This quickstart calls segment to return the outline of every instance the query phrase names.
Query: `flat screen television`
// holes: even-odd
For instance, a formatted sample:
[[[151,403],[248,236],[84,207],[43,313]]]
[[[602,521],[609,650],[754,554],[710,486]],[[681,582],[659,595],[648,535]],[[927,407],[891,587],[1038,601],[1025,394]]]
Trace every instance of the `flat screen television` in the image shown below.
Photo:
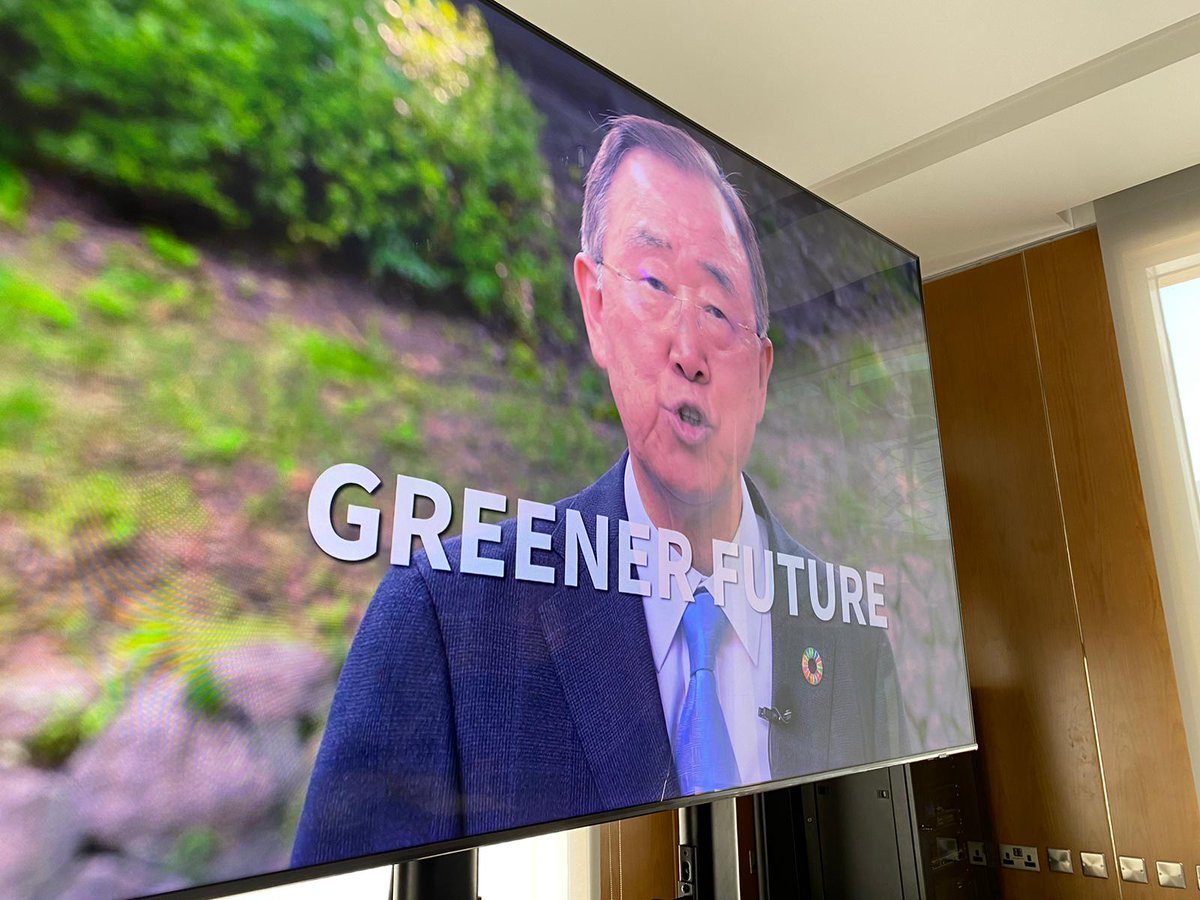
[[[179,891],[197,897],[377,864],[973,748],[973,730],[916,257],[498,7],[422,0],[90,0],[74,7],[15,0],[0,6],[0,894],[15,897],[119,897]]]

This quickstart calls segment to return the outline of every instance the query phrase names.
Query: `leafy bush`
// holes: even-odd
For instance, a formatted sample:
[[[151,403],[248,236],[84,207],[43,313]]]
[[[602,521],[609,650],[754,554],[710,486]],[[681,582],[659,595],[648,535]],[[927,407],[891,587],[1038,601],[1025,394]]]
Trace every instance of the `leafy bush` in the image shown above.
[[[185,675],[185,702],[190,709],[205,717],[216,717],[228,703],[224,689],[207,664],[200,664],[188,670]]]
[[[460,12],[446,0],[388,0],[380,7],[351,0],[103,0],[67,6],[30,0],[0,0],[0,82],[14,82],[19,100],[0,111],[0,128],[22,136],[28,158],[61,167],[106,186],[127,190],[153,204],[191,202],[225,225],[285,237],[294,244],[339,252],[381,277],[399,276],[431,292],[459,291],[480,314],[503,317],[528,334],[547,324],[564,337],[571,331],[562,310],[561,267],[554,251],[550,183],[536,146],[541,123],[516,76],[497,64],[485,26],[475,11]],[[166,234],[145,234],[155,254],[186,266],[190,258]]]
[[[200,263],[200,254],[195,248],[162,230],[157,228],[148,227],[143,230],[143,237],[149,249],[160,261],[174,267],[184,269],[195,269]]]
[[[108,472],[97,472],[64,486],[54,505],[44,516],[45,532],[57,546],[67,546],[81,529],[91,526],[98,527],[106,546],[115,549],[128,545],[141,531],[141,499],[136,488],[126,479]]]
[[[221,839],[218,830],[205,826],[191,827],[181,833],[163,861],[164,867],[169,871],[181,875],[190,883],[197,883],[209,880],[209,866],[221,848]]]
[[[65,301],[50,289],[0,266],[0,305],[34,320],[39,320],[55,326],[65,328],[73,326],[76,320],[75,312]]]
[[[101,277],[87,286],[80,293],[81,299],[90,307],[111,321],[129,321],[136,317],[136,304],[131,298]]]
[[[26,203],[28,196],[28,184],[20,173],[7,162],[0,160],[0,224],[18,228],[24,224]]]
[[[81,727],[81,713],[78,709],[65,708],[56,712],[47,719],[36,732],[25,739],[24,744],[32,764],[38,768],[53,769],[60,767],[80,745],[83,739]]]
[[[188,458],[199,461],[203,460],[227,463],[232,462],[240,456],[250,439],[250,435],[243,428],[224,426],[216,426],[203,429],[197,434],[188,450]]]
[[[51,236],[54,240],[69,244],[75,243],[82,239],[84,235],[83,227],[76,221],[67,218],[63,218],[55,221],[52,225],[50,231]]]
[[[368,380],[385,376],[387,372],[387,361],[378,353],[371,353],[369,348],[365,351],[349,341],[314,330],[308,330],[301,335],[298,343],[303,356],[315,370],[325,376],[344,381]]]
[[[15,389],[0,393],[0,447],[17,445],[31,439],[36,429],[42,426],[48,416],[50,404],[47,398],[33,384],[23,384]]]

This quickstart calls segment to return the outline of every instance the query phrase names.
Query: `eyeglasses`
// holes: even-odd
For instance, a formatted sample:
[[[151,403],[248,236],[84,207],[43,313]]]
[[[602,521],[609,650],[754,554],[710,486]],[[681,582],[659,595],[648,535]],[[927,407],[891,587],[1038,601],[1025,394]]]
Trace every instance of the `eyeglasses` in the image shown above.
[[[763,339],[753,326],[740,322],[729,316],[721,306],[709,301],[688,299],[678,292],[685,286],[670,287],[662,280],[644,271],[636,278],[605,262],[599,260],[597,264],[625,282],[630,300],[629,306],[640,321],[649,327],[661,329],[668,326],[672,313],[688,305],[694,310],[699,329],[705,344],[718,351],[726,351],[741,347],[757,347]]]

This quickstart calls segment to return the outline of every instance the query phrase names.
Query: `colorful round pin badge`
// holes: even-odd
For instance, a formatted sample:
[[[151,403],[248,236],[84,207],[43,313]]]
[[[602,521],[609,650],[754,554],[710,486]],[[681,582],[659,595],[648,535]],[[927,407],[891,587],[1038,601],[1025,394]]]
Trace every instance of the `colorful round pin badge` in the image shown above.
[[[814,647],[809,647],[805,649],[802,659],[802,668],[803,676],[809,684],[815,686],[819,684],[823,677],[823,661],[818,651]]]

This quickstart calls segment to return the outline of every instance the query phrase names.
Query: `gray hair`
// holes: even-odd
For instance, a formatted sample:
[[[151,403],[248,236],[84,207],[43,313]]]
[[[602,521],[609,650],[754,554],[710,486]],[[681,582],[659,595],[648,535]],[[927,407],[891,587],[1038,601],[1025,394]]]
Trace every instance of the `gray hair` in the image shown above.
[[[642,148],[673,163],[681,171],[705,178],[717,188],[734,219],[737,232],[749,264],[757,334],[764,335],[768,322],[767,284],[758,241],[753,225],[738,194],[711,156],[695,139],[681,129],[640,116],[624,115],[613,119],[585,178],[580,237],[582,251],[597,262],[602,262],[607,226],[607,208],[612,181],[621,162],[630,151]]]

